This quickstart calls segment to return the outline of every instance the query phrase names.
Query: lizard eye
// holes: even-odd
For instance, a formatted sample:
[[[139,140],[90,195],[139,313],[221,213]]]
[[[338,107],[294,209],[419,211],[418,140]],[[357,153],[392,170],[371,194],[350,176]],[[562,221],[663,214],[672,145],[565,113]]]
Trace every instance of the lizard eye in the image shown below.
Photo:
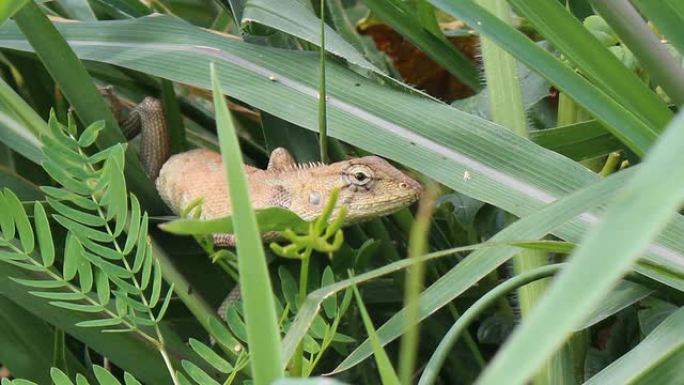
[[[373,178],[373,174],[371,170],[367,167],[362,165],[356,165],[351,167],[347,170],[346,174],[350,183],[358,186],[362,186],[368,184]]]

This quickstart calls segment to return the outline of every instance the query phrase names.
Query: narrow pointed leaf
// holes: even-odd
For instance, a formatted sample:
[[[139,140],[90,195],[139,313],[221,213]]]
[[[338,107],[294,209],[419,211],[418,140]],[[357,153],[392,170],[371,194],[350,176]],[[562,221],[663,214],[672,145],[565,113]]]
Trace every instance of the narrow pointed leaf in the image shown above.
[[[43,266],[50,267],[54,263],[55,251],[49,223],[44,208],[40,202],[36,202],[34,205],[34,218],[36,230]]]

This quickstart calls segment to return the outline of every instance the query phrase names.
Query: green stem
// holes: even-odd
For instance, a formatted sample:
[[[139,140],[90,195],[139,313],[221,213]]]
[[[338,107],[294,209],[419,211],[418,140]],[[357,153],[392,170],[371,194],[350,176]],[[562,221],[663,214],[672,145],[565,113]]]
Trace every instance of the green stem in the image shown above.
[[[320,158],[321,162],[326,163],[328,162],[327,142],[327,128],[326,105],[327,100],[325,74],[325,0],[320,0],[320,70],[319,93],[319,136]]]
[[[399,376],[401,384],[410,385],[417,357],[419,337],[419,297],[423,286],[425,267],[425,263],[417,263],[406,270],[405,300],[406,314],[409,326],[402,338],[399,362]],[[414,258],[426,254],[428,247],[428,238],[431,221],[438,189],[434,183],[429,183],[426,188],[418,207],[418,211],[410,231],[409,240],[409,258]]]
[[[300,267],[298,302],[298,306],[302,305],[306,299],[307,293],[308,279],[309,265],[310,257],[313,251],[311,247],[307,247],[304,253]],[[303,342],[301,342],[297,347],[294,358],[292,374],[293,377],[301,376],[303,372],[303,361],[304,349]],[[314,233],[312,236],[316,236]]]

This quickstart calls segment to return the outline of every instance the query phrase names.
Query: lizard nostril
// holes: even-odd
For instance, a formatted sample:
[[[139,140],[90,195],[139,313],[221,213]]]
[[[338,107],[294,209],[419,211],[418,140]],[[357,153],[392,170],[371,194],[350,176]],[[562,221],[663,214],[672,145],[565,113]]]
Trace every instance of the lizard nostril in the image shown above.
[[[408,188],[408,187],[407,183],[402,182],[402,183],[399,184],[400,187],[404,189]]]

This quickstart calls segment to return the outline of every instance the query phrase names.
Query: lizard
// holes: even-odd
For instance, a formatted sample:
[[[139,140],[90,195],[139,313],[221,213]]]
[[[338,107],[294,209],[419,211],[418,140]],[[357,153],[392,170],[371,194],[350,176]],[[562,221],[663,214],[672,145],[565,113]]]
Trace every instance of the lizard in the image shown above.
[[[245,164],[250,199],[254,209],[281,207],[290,210],[305,220],[312,220],[320,216],[334,188],[340,189],[334,213],[343,205],[347,208],[344,225],[387,215],[407,206],[419,199],[423,189],[421,184],[378,156],[367,156],[326,164],[318,162],[298,163],[286,149],[280,147],[272,150],[266,170]],[[178,214],[191,202],[202,198],[200,212],[203,220],[227,216],[232,213],[229,195],[229,189],[221,155],[217,152],[202,147],[171,155],[163,106],[158,99],[147,97],[130,111],[127,117],[122,118],[119,111],[122,107],[110,89],[103,92],[109,98],[126,138],[130,140],[137,135],[141,135],[140,156],[144,171],[155,184],[161,197],[174,213]],[[214,243],[218,246],[235,246],[236,240],[233,234],[214,234]],[[236,294],[234,289],[221,307]]]

